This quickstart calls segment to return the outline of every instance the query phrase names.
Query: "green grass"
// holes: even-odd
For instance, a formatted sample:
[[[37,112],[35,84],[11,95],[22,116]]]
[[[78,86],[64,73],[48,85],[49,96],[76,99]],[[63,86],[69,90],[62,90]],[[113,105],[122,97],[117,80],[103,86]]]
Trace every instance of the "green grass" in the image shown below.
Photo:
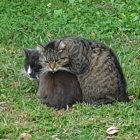
[[[138,97],[140,94],[140,15],[140,0],[116,0],[68,0],[39,0],[21,1],[15,0],[11,1],[7,0],[1,0],[0,3],[0,139],[6,139],[13,140],[20,139],[21,134],[25,132],[30,132],[33,140],[60,140],[106,140],[106,129],[112,125],[117,126],[120,130],[116,138],[118,140],[140,140],[140,101]],[[32,48],[40,43],[45,43],[53,39],[65,36],[66,35],[79,35],[87,38],[104,42],[114,50],[118,56],[124,71],[128,86],[128,91],[129,95],[134,95],[135,99],[129,103],[117,103],[113,106],[107,105],[100,107],[89,106],[84,104],[80,104],[74,105],[69,111],[60,111],[58,112],[51,108],[42,105],[36,97],[37,85],[22,74],[24,56],[22,49],[23,47]]]

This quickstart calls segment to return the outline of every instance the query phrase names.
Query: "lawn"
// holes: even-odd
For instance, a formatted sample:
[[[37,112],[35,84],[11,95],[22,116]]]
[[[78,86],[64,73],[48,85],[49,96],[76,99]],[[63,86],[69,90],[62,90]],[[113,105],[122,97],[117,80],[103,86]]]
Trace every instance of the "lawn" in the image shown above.
[[[29,0],[20,1],[18,0],[1,0],[0,3],[0,140],[13,140],[24,139],[29,136],[31,140],[106,140],[106,129],[113,125],[120,129],[117,136],[115,136],[116,140],[140,140],[140,99],[138,99],[140,95],[140,0],[79,0]],[[128,85],[128,93],[134,98],[128,103],[117,103],[114,105],[105,105],[101,107],[89,106],[85,104],[77,104],[67,111],[57,111],[42,105],[36,97],[37,85],[34,81],[30,81],[23,73],[23,64],[24,56],[22,48],[32,48],[41,43],[44,44],[51,40],[61,37],[70,35],[76,35],[103,42],[114,50],[120,60]]]

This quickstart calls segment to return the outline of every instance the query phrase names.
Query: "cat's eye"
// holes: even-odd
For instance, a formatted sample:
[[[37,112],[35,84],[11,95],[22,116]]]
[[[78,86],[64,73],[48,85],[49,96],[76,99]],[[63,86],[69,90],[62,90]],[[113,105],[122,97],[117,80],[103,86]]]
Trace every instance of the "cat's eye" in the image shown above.
[[[47,59],[45,62],[46,63],[48,63]]]
[[[67,57],[61,57],[61,59],[67,59]]]
[[[54,61],[59,63],[60,61],[61,60],[56,60]]]

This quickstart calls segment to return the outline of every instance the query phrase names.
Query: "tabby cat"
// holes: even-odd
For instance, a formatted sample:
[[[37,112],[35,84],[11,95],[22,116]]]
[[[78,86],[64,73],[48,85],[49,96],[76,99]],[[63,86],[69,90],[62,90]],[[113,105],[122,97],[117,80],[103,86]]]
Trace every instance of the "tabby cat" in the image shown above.
[[[97,105],[112,103],[115,101],[121,101],[125,102],[129,101],[129,100],[126,89],[126,83],[122,69],[118,60],[111,48],[106,47],[104,44],[93,41],[88,40],[80,37],[64,37],[66,38],[58,39],[49,43],[45,46],[41,48],[38,49],[41,55],[43,61],[49,64],[48,61],[50,55],[53,59],[53,57],[57,57],[57,62],[60,64],[52,71],[56,71],[60,69],[66,69],[77,75],[79,80],[82,91],[84,97],[83,98],[86,103]],[[48,70],[47,66],[46,69]]]

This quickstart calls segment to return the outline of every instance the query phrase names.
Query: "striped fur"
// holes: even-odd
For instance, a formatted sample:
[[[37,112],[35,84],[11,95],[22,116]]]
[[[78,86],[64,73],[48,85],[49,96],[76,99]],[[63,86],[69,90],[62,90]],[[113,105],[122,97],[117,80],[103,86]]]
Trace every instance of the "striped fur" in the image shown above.
[[[93,41],[92,41],[78,37],[64,37],[66,38],[59,39],[52,42],[47,45],[46,48],[50,48],[54,50],[53,53],[54,53],[58,55],[58,53],[60,58],[63,57],[67,58],[67,62],[66,62],[69,67],[70,71],[78,76],[78,77],[84,98],[84,100],[86,103],[98,105],[103,104],[111,103],[115,101],[129,101],[126,89],[126,83],[122,69],[118,60],[113,51],[109,48],[104,45],[104,44]],[[61,45],[59,44],[63,44],[63,49],[61,49]],[[64,65],[60,65],[61,68]]]

